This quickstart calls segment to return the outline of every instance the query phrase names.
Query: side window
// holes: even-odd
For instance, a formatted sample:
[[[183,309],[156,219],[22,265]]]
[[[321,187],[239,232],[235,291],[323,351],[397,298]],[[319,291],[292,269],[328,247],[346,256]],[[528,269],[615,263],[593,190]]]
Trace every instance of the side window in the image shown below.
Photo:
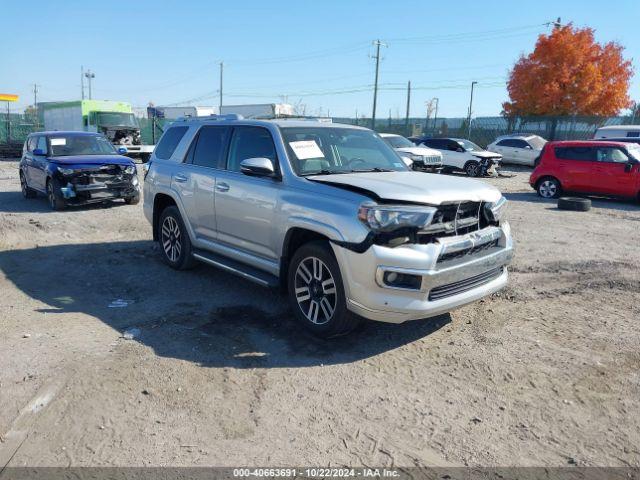
[[[500,146],[507,147],[511,146],[510,144],[510,140],[500,140],[496,145],[496,146]]]
[[[188,129],[185,125],[178,127],[173,127],[168,129],[164,134],[160,140],[154,151],[156,158],[166,160],[170,159],[182,138],[183,138]]]
[[[626,137],[630,137],[628,138],[635,137],[640,137],[640,131],[634,131],[632,132],[630,131],[626,133]]]
[[[456,151],[461,148],[462,148],[461,145],[456,142],[457,141],[450,140],[447,145],[447,149],[451,151]]]
[[[590,147],[555,147],[555,153],[557,158],[563,160],[589,161],[593,161],[597,160],[594,148]]]
[[[512,140],[513,144],[514,147],[523,149],[531,146],[526,142],[527,141],[517,139],[513,139],[515,140]]]
[[[599,147],[597,150],[597,159],[599,162],[618,163],[628,163],[628,158],[625,152],[618,148],[608,147]]]
[[[240,161],[250,158],[262,157],[270,159],[275,163],[277,160],[275,146],[271,134],[267,129],[260,127],[251,127],[247,126],[234,128],[233,136],[230,147],[227,169],[233,171],[240,172]]]
[[[36,148],[37,138],[39,137],[31,136],[27,141],[27,151],[30,152],[34,152],[32,151]]]
[[[200,129],[197,137],[195,146],[190,147],[193,149],[192,164],[212,168],[219,168],[223,167],[224,161],[224,153],[230,129],[227,127],[205,126]]]
[[[39,136],[37,142],[36,148],[41,150],[45,153],[43,154],[47,154],[47,140],[45,136]]]

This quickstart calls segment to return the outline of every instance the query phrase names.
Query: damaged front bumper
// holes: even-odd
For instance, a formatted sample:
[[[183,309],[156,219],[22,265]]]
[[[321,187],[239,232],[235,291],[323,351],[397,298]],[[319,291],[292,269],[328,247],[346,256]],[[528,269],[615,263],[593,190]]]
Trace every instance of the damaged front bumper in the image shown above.
[[[505,222],[499,226],[491,226],[469,234],[451,237],[427,244],[408,244],[393,248],[382,245],[373,245],[361,254],[333,243],[333,248],[341,268],[347,297],[347,305],[350,310],[368,319],[394,323],[430,317],[445,313],[493,293],[506,285],[508,275],[506,267],[513,256],[513,244],[509,224]]]
[[[121,165],[110,168],[103,168],[92,170],[80,170],[71,174],[59,175],[60,188],[62,196],[68,204],[83,204],[99,202],[112,199],[119,199],[134,198],[140,194],[140,185],[136,172],[126,173]]]

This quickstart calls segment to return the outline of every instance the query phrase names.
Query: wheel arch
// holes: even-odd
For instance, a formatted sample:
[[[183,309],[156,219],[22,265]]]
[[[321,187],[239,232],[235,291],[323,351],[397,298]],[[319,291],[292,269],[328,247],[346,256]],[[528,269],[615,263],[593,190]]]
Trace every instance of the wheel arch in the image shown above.
[[[154,196],[153,209],[153,220],[152,224],[153,238],[154,241],[158,241],[159,237],[158,233],[158,229],[159,221],[163,211],[170,206],[175,206],[179,208],[174,198],[169,195],[165,193],[159,193]]]
[[[295,252],[304,244],[315,241],[323,241],[330,242],[331,238],[327,235],[316,230],[298,226],[293,226],[287,230],[283,242],[279,273],[280,285],[283,290],[286,290],[287,284],[289,263]]]

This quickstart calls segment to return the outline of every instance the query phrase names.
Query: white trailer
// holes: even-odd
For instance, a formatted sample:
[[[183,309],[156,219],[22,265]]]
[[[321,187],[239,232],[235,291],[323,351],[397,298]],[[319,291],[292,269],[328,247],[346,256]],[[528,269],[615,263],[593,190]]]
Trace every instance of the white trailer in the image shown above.
[[[272,103],[268,104],[258,104],[236,105],[224,105],[221,107],[220,114],[239,114],[246,118],[274,118],[292,116],[296,115],[293,105],[283,103],[281,104]]]

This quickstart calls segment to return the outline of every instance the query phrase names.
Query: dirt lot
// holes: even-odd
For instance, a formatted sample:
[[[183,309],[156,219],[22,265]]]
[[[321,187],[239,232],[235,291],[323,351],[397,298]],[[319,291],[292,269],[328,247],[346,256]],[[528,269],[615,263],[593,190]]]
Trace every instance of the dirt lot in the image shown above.
[[[589,213],[557,211],[553,202],[539,200],[527,184],[528,172],[513,169],[514,177],[490,179],[511,200],[509,214],[517,246],[509,288],[492,297],[438,318],[399,325],[368,323],[352,335],[325,343],[309,337],[292,322],[283,297],[210,267],[176,273],[160,262],[140,205],[83,208],[56,213],[49,211],[44,198],[26,200],[21,197],[15,162],[2,161],[0,173],[0,466],[41,465],[317,465],[443,465],[640,465],[640,314],[640,206],[630,203],[598,199]],[[123,339],[124,330],[139,328],[136,340]],[[125,307],[108,307],[117,299],[129,301]]]

